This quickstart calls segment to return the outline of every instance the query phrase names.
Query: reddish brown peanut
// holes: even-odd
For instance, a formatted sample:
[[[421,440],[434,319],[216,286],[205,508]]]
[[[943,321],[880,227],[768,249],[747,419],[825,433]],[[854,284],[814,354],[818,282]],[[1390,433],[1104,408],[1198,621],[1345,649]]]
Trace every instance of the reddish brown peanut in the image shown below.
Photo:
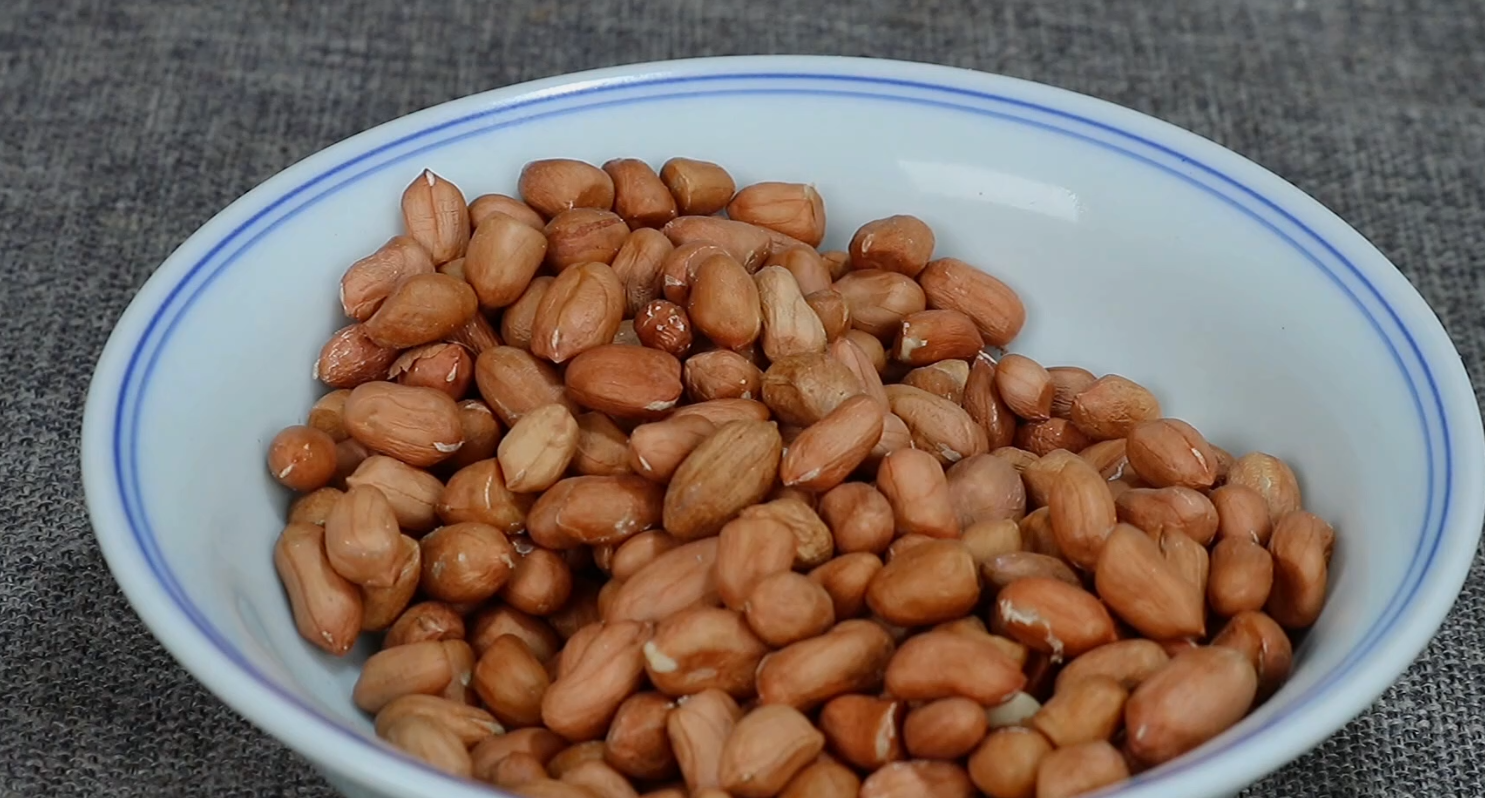
[[[445,603],[433,601],[425,601],[406,608],[391,625],[383,639],[383,648],[430,640],[464,639],[466,628],[461,616]]]
[[[1202,546],[1210,543],[1216,534],[1219,521],[1218,513],[1212,501],[1200,492],[1188,488],[1176,486],[1158,489],[1134,488],[1122,491],[1116,499],[1119,520],[1134,525],[1154,538],[1167,531],[1179,532]]]
[[[560,553],[540,548],[534,548],[523,555],[501,591],[502,596],[506,602],[517,609],[537,616],[550,614],[563,606],[571,594],[573,583],[571,568]]]
[[[479,225],[496,214],[504,214],[538,231],[544,226],[544,221],[538,213],[525,203],[510,196],[499,194],[486,194],[478,197],[468,204],[471,224],[477,230]]]
[[[1130,696],[1125,713],[1127,735],[1126,746],[1134,759],[1149,766],[1164,763],[1206,742],[1237,722],[1247,713],[1256,694],[1257,678],[1253,665],[1242,652],[1220,646],[1192,648],[1173,658],[1168,665],[1145,680]]]
[[[974,788],[963,768],[955,763],[935,760],[913,760],[891,763],[874,772],[863,781],[859,794],[859,798],[907,798],[911,796],[931,796],[935,798],[973,798]]]
[[[1040,732],[1058,748],[1096,741],[1107,741],[1114,735],[1122,722],[1124,709],[1129,693],[1118,681],[1106,676],[1090,676],[1072,681],[1057,693],[1029,720],[1029,725]]]
[[[1002,399],[1018,416],[1029,421],[1044,421],[1051,418],[1052,403],[1055,396],[1055,385],[1046,369],[1034,360],[1019,354],[1007,354],[997,363],[995,371],[995,385]]]
[[[350,436],[373,451],[389,455],[411,466],[428,467],[440,462],[459,450],[463,443],[463,429],[457,404],[446,394],[431,388],[404,386],[388,382],[369,382],[356,387],[345,402],[344,421]]]
[[[1000,704],[1022,689],[1026,681],[1020,669],[988,635],[976,636],[937,631],[932,631],[909,637],[892,658],[885,672],[886,689],[895,697],[911,701],[923,701],[962,696],[987,706]]]
[[[516,302],[527,289],[547,254],[548,242],[542,231],[506,214],[496,213],[475,229],[464,263],[464,278],[474,289],[481,307],[488,309],[504,308]]]
[[[1081,458],[1073,457],[1053,478],[1048,499],[1049,521],[1059,549],[1072,563],[1086,570],[1093,570],[1099,562],[1100,554],[1117,522],[1116,504],[1104,478]]]
[[[1096,440],[1125,438],[1138,424],[1160,418],[1161,410],[1158,400],[1145,388],[1119,375],[1106,375],[1079,391],[1072,399],[1068,416],[1081,432]]]
[[[1328,565],[1334,543],[1334,531],[1325,521],[1310,513],[1301,510],[1292,512],[1281,518],[1275,527],[1267,548],[1273,557],[1273,586],[1265,606],[1266,612],[1287,629],[1300,629],[1311,626],[1319,616],[1324,605],[1328,579]]]
[[[426,251],[430,254],[435,265],[444,263],[462,255],[470,237],[469,210],[463,195],[457,186],[429,170],[425,171],[411,182],[403,192],[401,202],[403,221],[408,234]]]
[[[363,665],[351,697],[358,707],[374,714],[398,697],[411,694],[440,695],[455,677],[462,651],[467,653],[469,647],[462,641],[425,641],[386,649],[371,655]]]
[[[1260,493],[1268,507],[1270,522],[1275,525],[1286,515],[1302,507],[1300,488],[1294,473],[1284,461],[1272,455],[1260,452],[1253,452],[1239,457],[1230,467],[1227,477],[1227,484],[1246,487]]]
[[[676,547],[656,557],[623,583],[613,598],[605,619],[612,621],[624,620],[651,621],[663,619],[681,610],[695,605],[714,606],[720,602],[714,571],[719,542],[713,536]]]
[[[961,401],[964,408],[973,421],[981,426],[987,437],[987,449],[995,450],[1011,445],[1017,430],[1017,420],[1009,407],[1005,404],[995,383],[996,364],[987,353],[980,353],[973,360],[965,385]]]
[[[1212,550],[1207,595],[1212,610],[1221,615],[1231,617],[1245,611],[1261,611],[1269,597],[1274,578],[1274,559],[1267,550],[1252,540],[1240,536],[1222,539]]]
[[[972,318],[989,344],[1004,347],[1018,334],[1025,321],[1025,308],[1014,290],[990,275],[962,261],[951,258],[942,258],[930,262],[918,277],[928,303],[931,307],[958,310]]]
[[[1210,488],[1217,478],[1217,457],[1214,449],[1192,425],[1177,419],[1163,418],[1138,424],[1128,433],[1126,451],[1129,462],[1144,480],[1157,487],[1182,486],[1195,489]]]
[[[1033,577],[1016,580],[1002,588],[996,599],[996,618],[1009,636],[1032,649],[1059,659],[1074,658],[1101,645],[1115,641],[1116,635],[1113,620],[1098,598],[1080,588],[1055,579]]]
[[[866,458],[881,436],[885,408],[878,402],[863,394],[846,400],[815,424],[807,428],[789,446],[783,456],[779,470],[779,477],[785,485],[798,487],[813,492],[827,491],[844,481]]]
[[[936,458],[920,449],[902,449],[886,455],[878,469],[876,486],[892,507],[897,531],[904,534],[924,534],[932,537],[949,538],[958,537],[960,530],[958,516],[955,512],[946,477]]]
[[[1131,691],[1151,675],[1165,666],[1170,658],[1158,643],[1142,639],[1129,639],[1107,644],[1087,652],[1069,662],[1058,675],[1055,686],[1058,691],[1069,689],[1080,680],[1096,678],[1112,678],[1127,691]]]
[[[1170,640],[1190,637],[1199,638],[1205,635],[1205,609],[1202,590],[1184,578],[1164,558],[1157,543],[1140,530],[1122,523],[1109,536],[1098,559],[1095,580],[1097,593],[1116,615],[1146,636],[1158,640]]]
[[[613,210],[630,226],[636,228],[658,228],[677,216],[677,203],[657,173],[643,161],[631,158],[609,160],[602,167],[612,180],[614,187],[614,199]]]
[[[547,159],[529,162],[521,171],[518,187],[524,202],[543,216],[550,218],[565,210],[577,207],[595,208],[607,210],[613,206],[615,190],[612,178],[600,169],[585,162],[569,159]]]
[[[812,764],[805,767],[793,778],[780,794],[780,798],[856,798],[860,785],[860,779],[852,770],[834,761],[822,757]]]
[[[875,575],[883,566],[882,561],[872,552],[855,552],[841,555],[810,571],[809,577],[820,584],[831,596],[836,618],[842,620],[858,617],[866,609],[865,595],[869,585]]]
[[[611,268],[603,263],[583,262],[563,271],[547,289],[535,311],[531,329],[531,353],[556,363],[562,363],[589,349],[609,343],[614,337],[623,318],[625,298],[623,286]]]
[[[675,198],[680,215],[708,216],[721,210],[726,206],[736,190],[734,181],[724,168],[714,163],[686,158],[672,158],[664,164],[659,176]]]
[[[1253,488],[1230,482],[1211,492],[1210,498],[1218,517],[1217,536],[1222,539],[1233,538],[1243,538],[1251,540],[1261,546],[1267,546],[1273,527],[1270,517],[1268,504],[1263,495]]]
[[[451,775],[467,778],[472,775],[472,761],[464,743],[453,730],[431,718],[417,715],[407,715],[388,723],[378,733],[392,745],[436,768]]]
[[[742,713],[735,701],[723,691],[712,689],[681,699],[667,717],[666,726],[675,757],[688,788],[695,794],[707,788],[716,787],[720,784],[720,769],[723,747]]]
[[[900,273],[877,270],[851,271],[832,285],[845,299],[850,311],[853,327],[879,339],[888,339],[897,334],[904,319],[927,308],[923,289],[912,279]]]
[[[496,459],[492,458],[474,463],[455,472],[439,494],[436,507],[437,517],[446,524],[473,522],[487,524],[508,534],[515,534],[525,525],[527,513],[532,503],[532,496],[511,493],[505,486],[505,478]]]
[[[324,531],[325,550],[331,566],[344,578],[359,585],[375,588],[389,588],[395,583],[408,554],[402,544],[402,538],[392,506],[378,489],[367,487],[353,487],[342,495],[327,516]]]
[[[421,543],[423,567],[421,585],[423,591],[438,600],[454,603],[477,602],[492,596],[504,586],[515,566],[516,550],[500,530],[490,525],[474,522],[462,522],[439,528],[422,539]]]
[[[795,643],[765,658],[757,672],[757,687],[760,700],[766,704],[784,704],[806,711],[838,695],[874,689],[881,684],[884,671],[895,649],[892,639],[883,628],[869,621],[849,620],[840,623],[824,635]]]
[[[825,211],[823,201],[813,187],[805,184],[774,182],[764,182],[748,186],[738,191],[726,207],[730,219],[746,222],[777,231],[811,246],[817,246],[823,237],[825,226]]]
[[[883,553],[892,540],[895,530],[892,506],[884,495],[870,484],[858,482],[846,482],[826,492],[820,501],[819,513],[831,530],[836,550],[843,553],[858,552]]]
[[[1041,734],[1032,729],[1019,727],[1009,727],[992,732],[968,759],[968,773],[975,786],[991,798],[1035,798],[1038,768],[1042,760],[1054,749]]]
[[[644,644],[643,651],[650,681],[661,692],[671,696],[689,695],[709,689],[720,689],[738,698],[752,696],[755,670],[768,649],[753,633],[738,613],[722,608],[694,607],[675,614],[659,623],[652,638]]]
[[[1279,624],[1264,613],[1248,611],[1235,615],[1212,641],[1212,645],[1232,648],[1245,654],[1256,669],[1259,684],[1257,700],[1262,701],[1278,690],[1288,678],[1292,667],[1293,651],[1289,636]]]
[[[314,524],[291,523],[282,531],[274,548],[273,563],[287,593],[297,629],[304,639],[333,655],[340,656],[348,652],[361,628],[363,611],[361,595],[355,586],[337,573],[326,556],[324,549],[324,528]]]
[[[663,527],[682,541],[714,534],[741,511],[764,497],[773,484],[782,452],[782,439],[775,424],[761,421],[741,421],[721,425],[713,434],[695,448],[676,471],[666,491],[663,510]]]
[[[926,759],[954,760],[966,755],[976,748],[987,733],[988,727],[985,710],[980,704],[967,698],[951,697],[930,702],[910,711],[905,718],[902,735],[909,756]]]
[[[659,484],[668,483],[685,458],[716,430],[716,425],[703,416],[677,416],[663,421],[642,424],[634,429],[628,439],[628,463],[635,473]]]
[[[900,728],[904,705],[897,700],[848,693],[832,699],[821,709],[818,722],[832,752],[856,767],[872,770],[903,757]]]
[[[757,583],[744,604],[744,613],[749,627],[769,646],[780,648],[795,642],[824,633],[835,623],[834,607],[830,594],[816,582],[801,574],[786,570],[767,576]]]
[[[513,635],[501,635],[480,655],[473,672],[473,688],[495,717],[508,726],[519,727],[536,725],[541,722],[542,699],[550,683],[548,673],[541,662],[521,639]]]
[[[932,540],[899,554],[874,576],[867,590],[866,600],[873,612],[892,623],[904,626],[916,626],[946,621],[967,614],[980,596],[978,569],[968,550],[958,541]]]
[[[824,747],[825,738],[802,713],[788,706],[766,705],[758,707],[739,719],[723,745],[718,770],[719,785],[731,795],[741,798],[771,798],[781,791],[790,779],[817,756]]]
[[[634,474],[622,474],[614,476],[581,476],[564,479],[542,494],[532,506],[527,519],[527,531],[534,543],[552,549],[570,549],[582,544],[595,545],[618,544],[656,524],[660,518],[662,494],[658,486]]]
[[[852,269],[878,269],[901,273],[916,278],[931,258],[935,242],[934,234],[927,224],[913,216],[896,215],[869,222],[857,230],[850,243],[849,255]]]
[[[687,311],[696,329],[721,347],[736,350],[750,346],[762,332],[762,312],[758,287],[741,264],[729,255],[713,255],[700,262],[696,268],[689,296]]]
[[[303,493],[314,491],[328,484],[336,472],[336,441],[324,431],[308,426],[291,426],[279,432],[270,443],[268,451],[268,461],[269,469],[275,479],[290,489]]]
[[[603,735],[621,703],[638,688],[644,673],[643,644],[651,637],[650,625],[631,621],[614,621],[605,624],[565,674],[560,674],[545,691],[541,704],[541,719],[547,727],[574,742],[597,739]]]
[[[951,500],[961,527],[966,529],[979,522],[1006,520],[1018,521],[1024,516],[1026,505],[1024,484],[1019,474],[1006,460],[986,454],[978,454],[960,461],[949,468],[946,475]]]
[[[676,704],[668,697],[654,692],[642,692],[627,698],[619,707],[605,739],[605,761],[623,774],[635,779],[654,780],[668,777],[676,773],[676,760],[666,728],[667,717]]]
[[[1106,741],[1095,741],[1060,749],[1047,754],[1040,761],[1037,772],[1036,798],[1073,798],[1125,780],[1129,777],[1129,769],[1122,754]]]

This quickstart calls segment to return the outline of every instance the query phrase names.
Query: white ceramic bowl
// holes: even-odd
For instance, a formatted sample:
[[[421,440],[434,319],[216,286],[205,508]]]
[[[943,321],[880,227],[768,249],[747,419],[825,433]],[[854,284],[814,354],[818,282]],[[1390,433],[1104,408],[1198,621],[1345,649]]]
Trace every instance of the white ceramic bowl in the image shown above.
[[[347,264],[378,246],[399,224],[397,196],[418,170],[431,166],[473,195],[513,191],[520,166],[533,158],[637,156],[656,164],[679,153],[722,162],[744,184],[765,178],[814,182],[828,202],[831,246],[842,248],[859,223],[893,213],[916,213],[937,230],[939,251],[980,264],[1015,286],[1026,300],[1029,322],[1013,348],[1049,364],[1068,363],[1129,376],[1153,388],[1168,408],[1232,451],[1267,450],[1297,465],[1307,506],[1333,522],[1338,532],[1330,603],[1298,653],[1294,677],[1272,701],[1210,744],[1121,788],[1121,797],[1228,795],[1317,744],[1373,701],[1423,648],[1455,598],[1475,549],[1485,511],[1485,463],[1479,409],[1457,354],[1427,305],[1388,261],[1345,223],[1280,178],[1217,145],[1149,117],[1084,96],[1012,79],[928,65],[834,58],[749,57],[623,67],[539,81],[445,103],[355,136],[287,169],[217,215],[165,262],[122,316],[97,367],[86,409],[83,453],[87,500],[101,548],[134,608],[174,656],[215,694],[357,795],[473,798],[489,792],[442,776],[382,746],[348,698],[364,649],[345,661],[324,656],[298,639],[269,557],[287,499],[263,467],[264,446],[277,429],[300,420],[319,391],[310,370],[321,342],[338,326],[337,279]]]

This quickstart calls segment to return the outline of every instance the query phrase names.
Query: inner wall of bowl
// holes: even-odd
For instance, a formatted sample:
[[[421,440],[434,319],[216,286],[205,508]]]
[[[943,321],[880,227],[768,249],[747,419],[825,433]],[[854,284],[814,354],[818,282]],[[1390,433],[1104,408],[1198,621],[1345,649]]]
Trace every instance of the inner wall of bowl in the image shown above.
[[[346,266],[400,231],[399,192],[424,166],[437,170],[473,196],[488,192],[514,193],[518,170],[528,159],[561,156],[600,162],[618,156],[641,157],[656,165],[675,154],[717,160],[742,183],[770,179],[814,182],[825,197],[831,232],[826,247],[843,248],[858,224],[893,213],[914,213],[934,226],[939,254],[960,257],[993,272],[1020,291],[1029,309],[1026,330],[1011,348],[1051,365],[1072,364],[1128,376],[1154,389],[1170,415],[1187,419],[1235,455],[1259,448],[1296,465],[1308,507],[1332,521],[1338,530],[1331,603],[1303,647],[1292,684],[1246,724],[1260,724],[1345,658],[1377,620],[1415,556],[1424,512],[1427,473],[1422,432],[1411,388],[1367,316],[1310,257],[1235,205],[1169,171],[1106,146],[1003,117],[882,100],[789,94],[747,94],[720,100],[697,95],[602,107],[527,121],[429,149],[414,157],[348,181],[257,237],[204,287],[172,328],[148,377],[140,412],[136,464],[146,515],[164,561],[195,608],[237,656],[307,702],[364,731],[371,727],[348,699],[365,646],[345,660],[325,656],[297,638],[270,556],[288,502],[263,465],[266,445],[278,428],[300,422],[321,390],[310,375],[321,342],[342,323],[337,304],[338,278]]]

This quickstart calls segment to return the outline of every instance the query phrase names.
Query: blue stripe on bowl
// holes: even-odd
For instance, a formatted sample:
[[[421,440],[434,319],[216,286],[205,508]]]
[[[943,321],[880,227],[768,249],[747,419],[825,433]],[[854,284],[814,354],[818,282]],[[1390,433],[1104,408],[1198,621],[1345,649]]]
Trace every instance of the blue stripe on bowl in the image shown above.
[[[620,105],[709,96],[749,94],[788,94],[852,98],[941,108],[987,116],[1077,139],[1158,169],[1206,191],[1267,228],[1321,270],[1360,309],[1389,350],[1411,392],[1425,440],[1428,501],[1412,563],[1401,587],[1390,599],[1378,621],[1337,667],[1261,725],[1170,765],[1152,777],[1189,770],[1262,733],[1339,685],[1390,629],[1415,596],[1438,551],[1450,504],[1452,452],[1443,405],[1434,377],[1415,340],[1375,286],[1336,247],[1275,202],[1219,170],[1174,149],[1101,121],[1048,106],[997,94],[923,82],[853,75],[782,73],[739,73],[697,76],[628,77],[582,83],[518,99],[423,129],[345,160],[293,188],[214,244],[171,291],[148,324],[128,362],[115,415],[113,455],[120,493],[133,536],[155,576],[183,612],[212,644],[263,686],[317,719],[332,733],[347,736],[375,750],[386,751],[264,676],[191,602],[162,555],[148,519],[139,482],[137,440],[141,405],[155,364],[181,317],[212,281],[282,222],[367,175],[457,141],[529,121]],[[1364,286],[1363,297],[1354,292],[1345,275]],[[1443,480],[1434,465],[1442,454]],[[729,88],[729,81],[753,85]],[[1379,318],[1368,303],[1385,311]],[[611,96],[636,91],[636,96]]]

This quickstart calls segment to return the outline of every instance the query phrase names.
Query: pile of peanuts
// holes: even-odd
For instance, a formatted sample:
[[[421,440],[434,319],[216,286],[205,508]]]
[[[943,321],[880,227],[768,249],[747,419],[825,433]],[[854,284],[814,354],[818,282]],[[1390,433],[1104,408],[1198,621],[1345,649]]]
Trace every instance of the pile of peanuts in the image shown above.
[[[452,182],[426,171],[401,196],[405,231],[345,271],[339,297],[350,323],[324,344],[314,375],[332,389],[268,447],[271,475],[298,494],[273,554],[301,636],[333,656],[346,655],[363,632],[381,647],[365,661],[352,697],[387,743],[441,770],[537,798],[913,797],[1069,798],[1179,757],[1232,726],[1285,683],[1295,634],[1315,623],[1324,603],[1333,529],[1303,508],[1296,476],[1282,460],[1259,451],[1234,458],[1180,419],[1163,417],[1158,399],[1134,381],[1003,352],[1024,325],[1025,307],[1008,285],[958,259],[934,256],[935,235],[921,219],[897,215],[861,225],[846,251],[822,251],[826,206],[811,185],[765,181],[739,189],[721,165],[676,157],[658,173],[641,160],[530,162],[519,175],[519,198],[489,193],[470,202]]]

